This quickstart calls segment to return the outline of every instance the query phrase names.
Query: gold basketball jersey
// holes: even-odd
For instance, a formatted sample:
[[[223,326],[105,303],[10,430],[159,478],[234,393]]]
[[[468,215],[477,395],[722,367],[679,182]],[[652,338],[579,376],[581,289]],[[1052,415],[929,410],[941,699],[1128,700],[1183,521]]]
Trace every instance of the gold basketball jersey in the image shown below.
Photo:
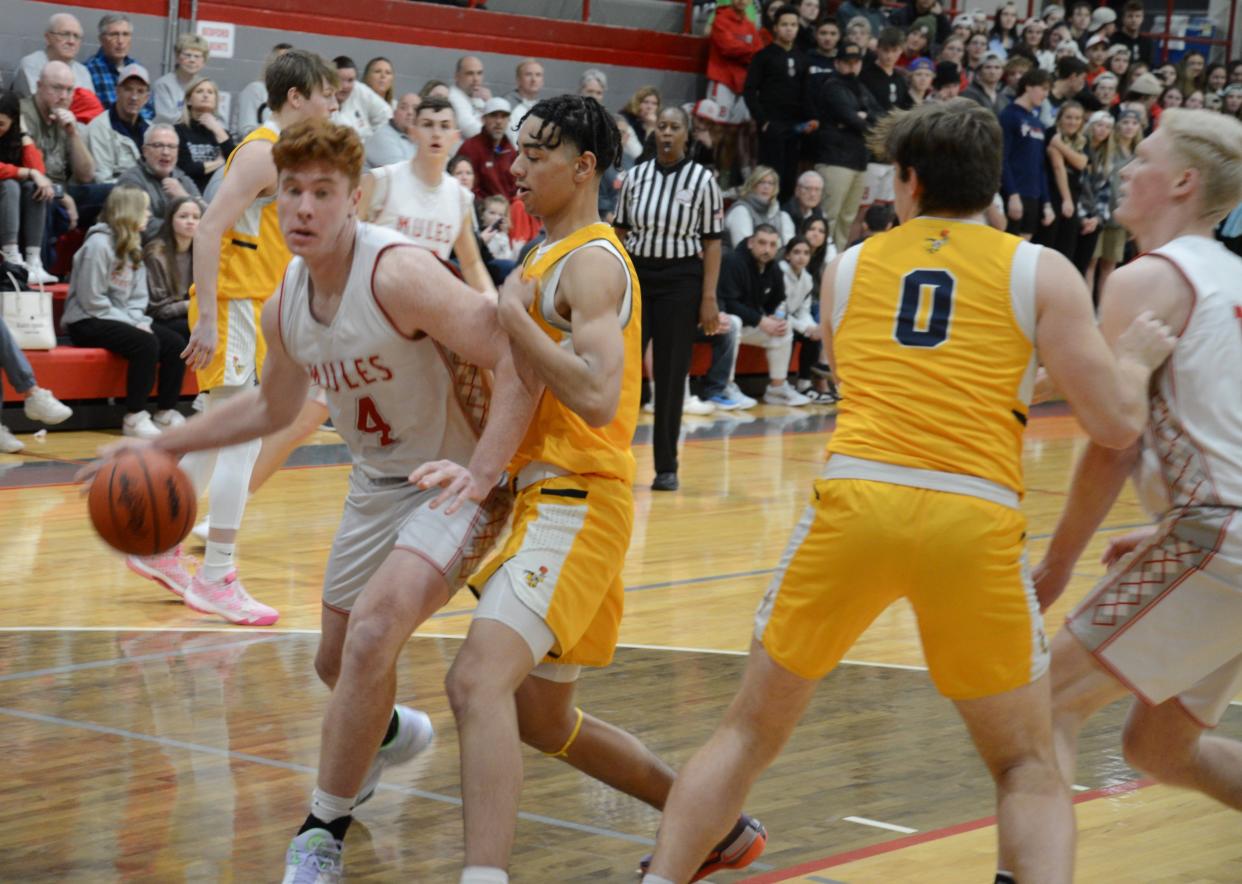
[[[529,313],[545,334],[562,346],[571,346],[571,326],[555,309],[555,293],[564,259],[577,250],[590,247],[603,248],[617,256],[630,277],[619,315],[625,350],[620,398],[614,419],[604,427],[592,427],[548,390],[544,390],[535,415],[509,469],[514,473],[533,461],[550,464],[571,473],[608,476],[632,485],[636,468],[631,446],[637,420],[641,387],[641,295],[636,271],[611,226],[603,223],[586,226],[559,240],[529,254],[523,273],[538,280],[538,288]]]
[[[872,238],[844,254],[834,281],[833,348],[843,397],[828,452],[889,464],[978,477],[1022,493],[1021,446],[1034,380],[1035,268],[1040,248],[979,223],[921,217]]]
[[[217,291],[217,299],[245,299],[266,300],[276,291],[291,256],[280,229],[275,195],[258,198],[247,208],[237,223],[222,236]],[[250,141],[276,142],[280,136],[274,124],[270,122],[252,131],[229,157],[224,172],[227,177],[238,151]]]

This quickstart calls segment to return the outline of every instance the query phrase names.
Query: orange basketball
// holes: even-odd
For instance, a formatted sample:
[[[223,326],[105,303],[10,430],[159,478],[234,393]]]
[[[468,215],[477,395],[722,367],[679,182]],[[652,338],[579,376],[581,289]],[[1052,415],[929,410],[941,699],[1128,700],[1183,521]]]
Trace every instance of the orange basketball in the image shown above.
[[[123,553],[146,556],[164,552],[176,546],[191,531],[196,515],[196,495],[190,479],[180,468],[174,458],[164,452],[148,449],[143,451],[124,450],[101,466],[90,487],[88,501],[90,518],[99,535],[112,547]]]

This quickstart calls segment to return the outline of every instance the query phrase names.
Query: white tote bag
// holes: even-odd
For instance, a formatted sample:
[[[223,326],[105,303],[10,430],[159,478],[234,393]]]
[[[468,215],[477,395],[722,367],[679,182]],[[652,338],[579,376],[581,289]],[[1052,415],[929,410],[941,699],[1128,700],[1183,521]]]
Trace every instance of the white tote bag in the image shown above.
[[[53,315],[52,294],[41,287],[36,291],[24,290],[0,291],[0,315],[22,350],[52,350],[56,345]],[[20,288],[10,273],[9,277],[14,289]]]

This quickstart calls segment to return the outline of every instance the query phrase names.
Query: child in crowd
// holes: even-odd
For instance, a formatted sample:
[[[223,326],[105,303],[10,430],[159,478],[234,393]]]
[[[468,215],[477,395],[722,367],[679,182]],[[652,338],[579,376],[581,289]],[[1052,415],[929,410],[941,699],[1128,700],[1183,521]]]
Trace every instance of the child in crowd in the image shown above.
[[[193,197],[186,196],[175,199],[170,205],[163,225],[157,237],[146,245],[143,257],[147,273],[148,295],[147,313],[155,323],[171,330],[188,343],[190,331],[188,325],[189,289],[193,280],[192,265],[193,238],[205,207],[201,201]]]

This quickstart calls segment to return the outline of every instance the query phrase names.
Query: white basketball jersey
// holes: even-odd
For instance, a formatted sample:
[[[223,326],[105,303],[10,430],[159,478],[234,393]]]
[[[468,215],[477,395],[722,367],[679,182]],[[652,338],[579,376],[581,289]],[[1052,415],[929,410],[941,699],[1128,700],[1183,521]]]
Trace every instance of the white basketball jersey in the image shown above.
[[[403,477],[426,461],[446,459],[466,466],[477,442],[478,428],[467,412],[457,375],[459,361],[430,337],[420,332],[412,339],[403,336],[389,320],[372,292],[373,275],[379,258],[389,248],[411,246],[399,233],[359,222],[357,228],[353,261],[337,313],[327,326],[312,316],[310,278],[304,261],[295,256],[287,267],[279,296],[279,323],[284,347],[294,361],[306,368],[314,382],[324,389],[331,418],[359,468],[372,478]]]
[[[473,204],[473,196],[446,172],[437,187],[428,187],[415,174],[411,160],[370,170],[375,182],[371,213],[372,223],[395,230],[419,245],[433,252],[443,260],[448,260],[465,219]]]
[[[1213,239],[1185,235],[1149,253],[1171,261],[1192,285],[1195,298],[1190,318],[1171,355],[1158,375],[1137,483],[1144,505],[1155,514],[1182,507],[1242,507],[1242,260]]]

